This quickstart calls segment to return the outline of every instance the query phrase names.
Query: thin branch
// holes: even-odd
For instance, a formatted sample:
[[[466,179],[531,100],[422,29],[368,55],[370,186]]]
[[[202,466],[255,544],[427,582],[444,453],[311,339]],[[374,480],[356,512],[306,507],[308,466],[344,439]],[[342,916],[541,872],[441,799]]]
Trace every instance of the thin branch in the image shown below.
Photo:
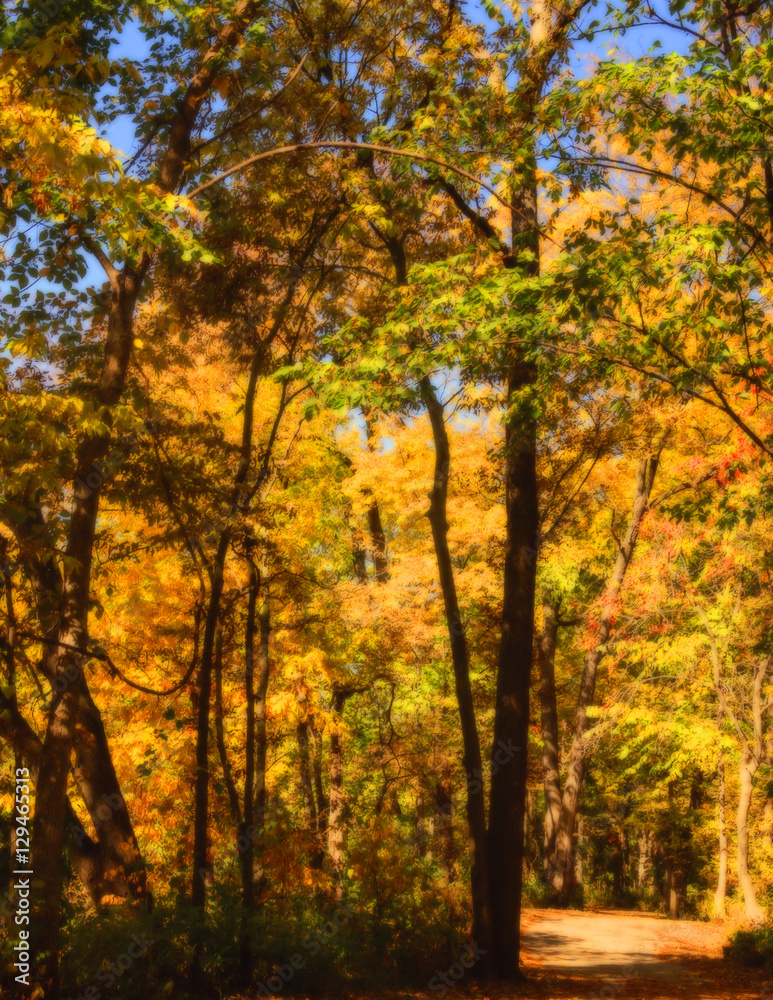
[[[505,207],[514,212],[533,226],[533,222],[522,211],[502,197],[494,188],[470,172],[427,154],[377,144],[352,141],[314,141],[293,144],[264,151],[244,160],[187,193],[186,197],[192,199],[223,180],[263,160],[279,156],[312,149],[357,149],[368,150],[394,156],[400,156],[426,163],[431,163],[469,180],[487,191]],[[536,230],[545,238],[551,239],[543,229]]]

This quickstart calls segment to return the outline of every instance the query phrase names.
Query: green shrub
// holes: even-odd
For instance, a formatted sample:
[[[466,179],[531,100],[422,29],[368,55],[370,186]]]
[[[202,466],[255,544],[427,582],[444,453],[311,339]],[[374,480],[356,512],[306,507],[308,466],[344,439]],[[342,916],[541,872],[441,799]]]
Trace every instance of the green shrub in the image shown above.
[[[738,930],[732,935],[729,943],[725,948],[725,956],[745,966],[756,967],[763,967],[773,971],[773,924],[761,927],[745,930]]]

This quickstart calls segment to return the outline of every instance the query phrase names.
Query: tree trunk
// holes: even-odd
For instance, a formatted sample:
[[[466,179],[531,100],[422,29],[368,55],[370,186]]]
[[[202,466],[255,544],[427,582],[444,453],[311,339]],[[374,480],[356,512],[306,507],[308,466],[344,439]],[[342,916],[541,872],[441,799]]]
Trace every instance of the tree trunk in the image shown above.
[[[430,421],[435,449],[434,482],[429,496],[430,502],[429,516],[450,643],[463,745],[463,764],[466,780],[466,806],[471,856],[471,888],[473,919],[473,938],[485,954],[477,967],[478,974],[485,976],[493,970],[491,892],[489,883],[486,821],[485,812],[483,764],[469,675],[469,659],[466,638],[460,612],[448,540],[447,505],[448,484],[450,473],[450,449],[444,419],[443,407],[438,399],[429,377],[425,375],[420,384],[421,393]],[[397,284],[404,284],[407,279],[407,265],[403,241],[389,236],[385,241],[391,255]],[[420,845],[421,854],[425,851],[424,845]]]
[[[84,680],[75,682],[80,689],[80,707],[75,725],[73,774],[82,798],[94,823],[100,848],[113,873],[106,888],[113,904],[121,897],[152,903],[147,884],[147,874],[129,812],[121,792],[101,715],[93,702]]]
[[[441,781],[436,781],[435,786],[435,828],[434,832],[439,844],[438,855],[441,864],[449,884],[453,882],[456,874],[456,852],[453,835],[453,801],[450,794],[450,789]]]
[[[639,891],[651,885],[652,843],[652,835],[649,829],[641,830],[638,837],[638,847],[639,849],[636,887]]]
[[[59,645],[53,681],[53,697],[42,751],[32,835],[32,866],[35,871],[32,920],[31,950],[38,958],[34,982],[48,1000],[60,1000],[58,961],[60,925],[61,858],[66,811],[67,779],[78,711],[75,682],[83,673],[82,657]],[[94,470],[109,452],[110,432],[99,436],[84,436],[76,448],[76,471],[65,550],[66,564],[57,638],[60,643],[82,649],[87,648],[91,565],[102,478]],[[234,17],[219,33],[192,75],[171,124],[168,143],[159,164],[158,186],[165,194],[176,191],[190,154],[191,136],[203,102],[221,70],[222,54],[236,44],[244,30],[262,8],[260,0],[241,0]],[[133,340],[134,315],[139,295],[151,262],[146,250],[140,250],[138,263],[118,270],[98,251],[112,289],[108,326],[103,348],[102,369],[92,393],[92,402],[107,409],[119,402],[127,375]]]
[[[662,448],[662,440],[653,453],[639,462],[631,516],[625,538],[620,546],[614,568],[605,590],[594,647],[586,654],[576,713],[575,726],[568,771],[565,783],[556,842],[555,875],[554,886],[561,900],[565,902],[572,887],[572,848],[576,815],[578,809],[587,762],[585,750],[585,737],[588,727],[588,710],[594,700],[597,671],[613,628],[614,612],[625,575],[633,554],[640,525],[646,511]]]
[[[556,837],[561,806],[560,771],[557,706],[555,680],[555,656],[558,626],[558,610],[554,602],[546,598],[543,602],[543,625],[537,649],[540,672],[540,682],[539,693],[541,705],[542,763],[545,811],[544,820],[544,877],[552,881],[550,862],[554,854]]]
[[[677,919],[679,914],[679,901],[676,880],[675,863],[672,857],[668,857],[665,861],[664,898],[664,903],[671,919]]]
[[[313,746],[312,769],[317,805],[317,821],[320,838],[326,833],[327,813],[329,804],[325,795],[323,784],[322,773],[323,740],[315,725],[313,718],[309,718],[308,731]]]
[[[117,870],[114,860],[108,856],[102,844],[91,839],[78,818],[68,799],[66,806],[66,830],[70,833],[69,850],[72,866],[94,904],[98,905],[110,897],[125,897],[128,893],[122,868]],[[36,787],[39,775],[42,742],[4,693],[0,690],[0,736],[7,745],[13,747],[14,754],[30,772],[32,782]]]
[[[622,831],[619,828],[612,833],[612,848],[613,846],[612,869],[613,883],[612,890],[613,898],[618,904],[622,901],[624,888],[624,844]]]
[[[99,865],[89,867],[94,875],[88,889],[95,903],[103,901],[113,903],[126,898],[143,900],[152,906],[152,898],[147,888],[147,875],[129,813],[116,774],[101,714],[93,700],[84,673],[72,679],[72,689],[78,704],[78,715],[73,734],[74,761],[73,774],[97,834]],[[37,667],[52,684],[55,672],[59,612],[63,583],[58,567],[52,559],[43,563],[33,549],[47,536],[46,524],[38,510],[15,524],[14,529],[20,548],[25,575],[32,589],[40,634],[44,639],[44,653]],[[112,462],[98,463],[101,475],[108,477]],[[76,828],[73,833],[77,840],[81,832]]]
[[[311,763],[310,746],[307,718],[300,718],[296,728],[296,736],[298,745],[301,792],[308,829],[315,832],[318,827],[316,800],[313,784]]]
[[[574,855],[574,884],[581,889],[583,885],[583,859],[584,837],[584,819],[582,815],[578,815],[576,826],[577,828]]]
[[[753,781],[758,765],[752,754],[747,751],[742,755],[739,765],[740,790],[737,812],[737,866],[738,880],[743,893],[745,915],[748,920],[761,923],[766,917],[765,911],[758,903],[754,886],[749,870],[749,847],[748,820],[753,792]]]
[[[263,600],[258,613],[258,636],[259,640],[258,659],[258,678],[255,696],[255,743],[256,749],[254,806],[257,811],[257,826],[261,837],[252,839],[261,846],[262,842],[262,831],[264,826],[267,800],[266,775],[267,763],[267,720],[266,703],[270,674],[269,650],[271,627],[270,587],[268,574],[265,570],[261,573],[263,580]],[[253,817],[245,815],[246,820],[251,823]]]
[[[311,720],[308,716],[299,720],[296,731],[299,753],[299,762],[301,790],[308,831],[315,841],[309,860],[312,868],[317,869],[324,864],[324,851],[319,840],[322,826],[322,812],[324,808],[322,797],[321,776],[316,766],[317,761],[312,761],[310,732],[312,728]]]
[[[718,843],[719,865],[717,885],[714,897],[714,911],[717,918],[725,918],[725,907],[728,865],[728,846],[726,824],[726,798],[724,758],[720,756],[717,769],[718,783],[717,795],[718,811]]]
[[[334,716],[330,738],[330,788],[328,821],[327,825],[328,841],[328,851],[334,888],[335,899],[340,902],[343,898],[343,870],[345,835],[344,826],[344,785],[343,752],[341,733],[343,721],[343,713],[348,693],[339,689],[333,689],[333,710]]]
[[[497,681],[492,754],[501,746],[512,747],[515,755],[507,766],[497,767],[492,755],[492,772],[488,848],[488,869],[492,876],[490,885],[495,963],[499,974],[507,980],[519,977],[520,919],[523,873],[525,804],[527,783],[527,754],[529,723],[529,693],[531,669],[538,532],[538,509],[536,467],[536,423],[528,414],[530,404],[517,406],[516,400],[530,392],[535,376],[532,366],[522,361],[511,368],[506,382],[509,405],[521,410],[520,417],[509,416],[505,434],[505,484],[506,530],[502,630]],[[532,200],[520,199],[536,226],[536,191],[532,189]],[[529,243],[537,245],[536,230]]]
[[[221,534],[211,576],[211,588],[202,644],[201,663],[199,674],[197,731],[196,740],[196,775],[194,797],[194,833],[193,858],[192,902],[195,907],[204,907],[206,900],[206,885],[211,876],[208,859],[209,744],[210,707],[213,663],[218,626],[220,605],[224,581],[223,574],[231,534],[225,531]]]
[[[223,585],[223,574],[233,529],[227,527],[222,530],[214,560],[210,570],[210,596],[202,643],[198,713],[193,864],[192,901],[194,906],[204,907],[206,902],[208,803],[209,776],[208,771],[208,727],[213,644],[219,616]],[[283,395],[273,425],[257,481],[244,498],[243,490],[253,460],[253,434],[255,401],[260,375],[270,348],[282,326],[295,296],[305,263],[336,215],[334,211],[310,240],[299,259],[281,301],[275,309],[270,330],[253,351],[243,406],[242,433],[238,466],[234,477],[230,502],[232,514],[245,509],[250,497],[256,494],[268,469],[268,464],[281,418],[287,403],[287,397]]]
[[[388,560],[386,554],[386,538],[382,523],[378,502],[374,499],[368,510],[367,515],[375,580],[379,583],[385,583],[389,578]],[[369,412],[364,410],[365,427],[369,450],[372,450],[373,431]],[[402,283],[405,279],[405,275],[400,269],[400,265],[396,263],[396,270]],[[404,259],[404,252],[401,245],[396,255],[399,256],[402,251]],[[395,263],[395,253],[392,253],[393,261]]]
[[[529,694],[533,647],[535,587],[539,536],[539,518],[537,488],[537,431],[535,399],[537,372],[533,363],[516,348],[511,354],[506,374],[507,406],[505,433],[505,495],[506,529],[502,629],[495,708],[488,854],[491,888],[495,961],[500,975],[509,980],[519,977],[520,920],[524,849],[523,828],[528,770]],[[535,0],[530,9],[529,38],[518,87],[520,164],[510,175],[509,195],[513,208],[510,213],[511,249],[499,240],[505,268],[518,269],[527,278],[540,274],[540,235],[536,159],[532,136],[536,110],[556,56],[567,48],[567,30],[582,10],[583,2],[561,7],[543,0]],[[493,755],[501,745],[519,748],[508,766],[496,768]]]
[[[463,766],[466,777],[466,802],[471,854],[471,883],[473,914],[472,936],[482,951],[490,953],[492,941],[491,889],[489,885],[485,807],[483,788],[483,766],[469,673],[469,658],[465,632],[460,612],[448,539],[447,504],[448,484],[450,473],[450,450],[442,406],[438,400],[429,378],[425,377],[421,384],[422,397],[429,414],[435,448],[434,484],[430,496],[430,509],[428,513],[432,531],[441,590],[443,597],[454,672],[456,696],[460,718],[463,742]],[[479,971],[487,971],[491,956],[486,955]],[[523,815],[519,834],[523,839]],[[500,771],[516,766],[511,763]]]
[[[254,677],[257,603],[260,586],[260,578],[257,567],[251,557],[252,545],[252,539],[247,547],[248,565],[248,596],[245,635],[245,692],[246,702],[245,773],[242,816],[237,841],[241,864],[242,888],[242,905],[239,952],[239,972],[244,983],[251,980],[253,965],[249,921],[254,908],[254,843],[250,829],[253,823],[254,811],[256,748],[256,699]]]
[[[214,664],[215,688],[215,718],[216,740],[232,819],[237,830],[242,819],[238,793],[229,760],[225,740],[222,683],[223,631],[221,626],[217,631]]]
[[[368,511],[368,521],[374,567],[374,575],[377,582],[381,583],[387,581],[389,577],[386,549],[385,534],[382,525],[378,503],[374,501]]]
[[[93,489],[85,483],[93,463],[106,453],[109,439],[104,437],[86,438],[79,444],[77,468],[66,549],[67,569],[64,581],[61,617],[57,638],[59,643],[52,684],[53,696],[41,754],[32,834],[33,904],[31,919],[31,951],[38,958],[33,980],[47,998],[58,1000],[60,993],[58,959],[59,954],[61,865],[67,802],[67,782],[76,723],[79,715],[76,687],[84,668],[82,656],[72,650],[86,648],[90,578],[94,533],[98,509],[98,487]],[[112,317],[107,339],[102,382],[109,383],[100,395],[105,402],[114,402],[119,394],[128,361],[129,344],[125,345],[126,358],[122,365],[120,384],[114,392],[112,364],[117,361],[109,348],[116,348],[115,337],[124,337],[123,319]]]

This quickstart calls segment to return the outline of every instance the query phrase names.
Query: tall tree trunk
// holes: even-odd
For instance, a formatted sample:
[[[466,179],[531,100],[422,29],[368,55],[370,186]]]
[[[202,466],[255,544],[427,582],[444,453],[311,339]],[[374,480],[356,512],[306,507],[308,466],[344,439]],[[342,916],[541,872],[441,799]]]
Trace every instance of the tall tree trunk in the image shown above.
[[[225,740],[223,696],[222,686],[223,630],[221,626],[217,631],[214,664],[215,688],[215,719],[216,741],[219,753],[232,819],[237,829],[241,821],[241,812],[238,793],[229,760]]]
[[[317,816],[316,799],[313,786],[308,725],[308,717],[299,719],[296,729],[296,733],[299,755],[299,766],[302,798],[306,815],[307,825],[310,830],[314,830],[318,827]]]
[[[435,784],[435,828],[434,832],[439,844],[438,856],[449,884],[455,880],[456,852],[453,834],[453,801],[450,794],[450,788],[439,779]]]
[[[214,560],[210,569],[210,596],[202,643],[197,733],[197,772],[195,794],[192,900],[194,906],[205,907],[206,899],[208,804],[209,795],[208,743],[210,692],[214,638],[219,616],[223,585],[223,573],[232,536],[232,527],[222,529]],[[257,493],[268,470],[268,462],[287,401],[286,394],[282,396],[255,485],[244,495],[244,487],[253,461],[253,435],[255,400],[260,376],[272,345],[284,323],[298,287],[305,263],[337,214],[337,208],[312,235],[292,270],[293,275],[280,302],[274,312],[270,330],[253,351],[243,406],[242,431],[238,466],[233,480],[230,504],[232,514],[245,509],[251,497]]]
[[[663,892],[664,904],[671,919],[677,919],[679,915],[679,902],[678,891],[676,881],[676,866],[673,857],[668,856],[665,861],[665,874]]]
[[[714,897],[714,908],[716,917],[721,918],[725,917],[725,907],[728,865],[728,847],[726,823],[726,796],[724,759],[720,754],[717,771],[718,786],[717,790],[718,824],[718,854],[719,860],[717,886]]]
[[[613,854],[611,867],[613,879],[612,892],[613,898],[618,904],[622,901],[624,886],[624,842],[623,831],[617,827],[612,836],[612,840]]]
[[[636,883],[636,889],[642,890],[651,885],[652,843],[652,835],[650,829],[645,829],[639,832],[638,841],[638,846],[639,850]]]
[[[152,903],[147,884],[147,873],[128,809],[120,788],[101,715],[92,700],[84,679],[77,679],[76,684],[80,691],[80,707],[75,724],[73,774],[80,793],[94,823],[100,849],[112,867],[113,875],[108,886],[113,904],[121,897]]]
[[[52,684],[53,696],[41,754],[32,835],[32,868],[35,873],[33,907],[31,919],[31,951],[36,956],[35,983],[46,997],[56,1000],[60,997],[59,968],[61,863],[67,802],[67,785],[74,734],[79,713],[76,684],[84,669],[82,656],[72,650],[86,649],[91,565],[93,554],[93,541],[98,508],[98,489],[91,489],[86,483],[92,464],[106,453],[108,441],[104,436],[98,439],[88,438],[79,444],[77,470],[66,549],[67,569],[64,581],[61,619],[57,637],[59,644]],[[100,394],[105,402],[114,402],[121,390],[129,346],[114,343],[124,335],[123,318],[112,318],[107,340],[102,382],[109,383]],[[112,366],[115,361],[122,367],[120,385],[115,388]],[[127,355],[125,362],[112,356],[108,345]]]
[[[310,858],[311,868],[320,868],[324,861],[324,853],[319,842],[320,824],[320,816],[322,808],[321,800],[318,796],[320,789],[315,788],[316,777],[312,761],[310,735],[311,723],[308,716],[299,720],[296,730],[296,734],[299,751],[299,764],[302,796],[308,829],[315,841]]]
[[[108,897],[119,897],[128,895],[122,870],[117,871],[113,859],[109,857],[99,841],[93,841],[83,827],[68,799],[66,805],[66,830],[70,833],[69,850],[72,867],[95,905],[99,905]],[[14,754],[29,771],[33,785],[37,786],[42,750],[42,742],[4,692],[0,691],[0,738],[14,749]]]
[[[374,500],[368,511],[368,522],[374,568],[374,575],[377,582],[381,583],[387,581],[389,577],[388,564],[386,557],[386,543],[378,503]]]
[[[267,766],[267,717],[266,704],[270,673],[270,661],[269,657],[271,625],[270,583],[266,567],[261,571],[263,600],[258,613],[258,676],[255,697],[255,742],[256,750],[254,808],[257,812],[256,825],[261,836],[257,838],[252,838],[253,842],[262,843],[262,833],[265,823],[265,816],[267,800],[266,774]],[[245,815],[248,822],[252,823],[253,817]]]
[[[662,440],[653,453],[639,462],[632,510],[626,535],[620,546],[615,565],[605,590],[594,647],[586,654],[576,713],[574,733],[564,790],[556,842],[556,849],[554,886],[562,900],[566,901],[572,886],[572,850],[576,815],[578,810],[587,761],[584,738],[588,728],[588,710],[594,700],[597,671],[613,628],[614,612],[625,575],[633,554],[640,525],[646,511],[662,448]]]
[[[528,769],[529,695],[533,649],[536,567],[539,544],[539,520],[537,486],[537,423],[535,414],[536,366],[516,348],[513,352],[506,372],[507,410],[505,430],[505,502],[506,524],[502,630],[496,692],[488,847],[495,960],[500,975],[511,980],[519,977],[520,921],[524,849],[523,835]],[[519,113],[517,128],[520,164],[510,176],[509,195],[513,208],[510,215],[511,248],[498,238],[505,268],[516,268],[527,278],[539,275],[540,254],[537,169],[533,135],[537,107],[556,58],[567,47],[567,30],[582,11],[585,0],[562,5],[536,0],[530,7],[529,38],[517,90]],[[508,767],[496,767],[495,753],[500,745],[519,747]]]
[[[765,911],[758,902],[754,885],[749,870],[749,845],[748,820],[753,792],[753,781],[758,765],[753,755],[747,751],[742,755],[739,764],[740,789],[736,823],[737,833],[737,868],[738,880],[743,893],[745,915],[747,919],[756,922],[763,922],[766,917]]]
[[[422,397],[429,414],[435,448],[434,484],[430,496],[429,514],[450,642],[456,694],[463,740],[463,765],[466,777],[466,802],[471,854],[471,884],[473,911],[473,938],[486,953],[480,971],[485,972],[491,959],[492,930],[491,893],[489,879],[482,757],[470,681],[469,658],[464,626],[459,606],[448,539],[447,504],[448,484],[450,473],[450,450],[442,406],[438,400],[429,378],[425,377],[421,384]],[[523,818],[521,818],[521,837],[523,837]]]
[[[96,466],[108,455],[110,432],[97,436],[84,436],[76,446],[75,476],[65,550],[66,560],[57,638],[60,644],[56,658],[52,700],[42,752],[32,835],[32,866],[35,872],[35,891],[33,900],[31,950],[36,955],[35,984],[49,1000],[60,1000],[59,965],[61,859],[66,811],[68,773],[78,711],[75,682],[83,673],[83,659],[66,647],[87,648],[91,566],[102,476],[94,476]],[[192,75],[171,124],[168,143],[159,164],[158,184],[163,193],[175,193],[190,155],[192,133],[202,105],[222,67],[222,54],[233,47],[262,7],[260,0],[241,0],[231,21],[222,28]],[[105,418],[121,397],[130,361],[136,305],[151,262],[146,250],[139,250],[139,262],[116,269],[99,248],[90,247],[103,265],[111,285],[111,303],[100,374],[92,394],[92,402],[106,409]]]
[[[554,854],[556,837],[561,806],[561,796],[559,760],[558,723],[555,678],[555,657],[558,627],[558,609],[554,601],[547,598],[543,601],[543,625],[537,649],[540,672],[539,694],[541,707],[542,764],[545,812],[544,819],[544,871],[546,879],[552,880],[550,861]]]
[[[115,770],[102,717],[92,698],[85,673],[71,678],[72,693],[77,700],[78,714],[73,734],[74,761],[73,775],[96,830],[100,863],[94,870],[101,873],[99,878],[91,882],[90,892],[101,892],[106,901],[113,903],[126,898],[146,901],[150,906],[153,900],[147,889],[147,875],[131,820]],[[60,570],[53,560],[42,561],[34,547],[47,537],[47,525],[38,509],[15,524],[14,529],[19,545],[24,572],[33,592],[36,616],[44,649],[38,668],[52,685],[56,669],[58,627],[63,585]],[[100,471],[91,470],[92,482],[110,477],[115,460],[112,454],[110,460],[96,464]]]
[[[313,717],[310,717],[308,727],[308,731],[313,746],[312,763],[312,768],[314,787],[316,793],[318,830],[321,838],[326,831],[328,803],[324,790],[322,772],[323,741],[320,733],[316,727]]]
[[[389,578],[389,571],[386,550],[386,538],[383,526],[378,502],[374,499],[369,507],[367,515],[375,580],[379,583],[385,583]],[[399,249],[395,247],[390,247],[391,256],[395,265],[399,282],[403,283],[406,277],[405,270],[405,256],[401,243]],[[364,410],[364,419],[368,448],[372,451],[373,447],[372,443],[374,435],[369,412]]]
[[[348,694],[345,690],[333,689],[333,722],[330,738],[330,788],[327,830],[328,836],[328,854],[330,862],[336,901],[343,900],[343,867],[345,838],[344,823],[344,807],[345,803],[344,782],[343,753],[341,730],[343,723],[343,713]]]
[[[430,502],[429,516],[450,643],[463,745],[463,764],[466,780],[466,806],[471,855],[471,888],[473,919],[473,938],[485,954],[477,967],[478,974],[486,975],[493,971],[491,890],[489,883],[483,764],[469,674],[469,658],[465,633],[460,611],[448,540],[447,499],[450,470],[450,450],[442,406],[438,399],[429,377],[425,376],[421,383],[421,395],[429,416],[435,449],[434,483],[429,496]],[[396,284],[401,285],[407,281],[407,264],[403,242],[395,237],[386,237],[385,242],[394,264]]]
[[[255,905],[254,890],[254,841],[251,834],[255,810],[256,731],[255,657],[257,604],[260,587],[260,576],[256,565],[252,558],[252,539],[247,547],[248,577],[248,596],[245,635],[245,686],[246,708],[245,759],[245,776],[242,817],[237,844],[240,852],[242,885],[242,905],[239,952],[239,971],[243,981],[250,982],[253,966],[249,921]]]
[[[218,626],[220,605],[224,581],[224,568],[230,540],[230,533],[225,531],[221,534],[210,579],[210,595],[202,643],[201,664],[199,672],[197,729],[196,736],[196,775],[194,795],[194,828],[192,902],[195,907],[204,907],[206,900],[206,884],[211,875],[208,863],[209,744],[210,709],[213,663]]]
[[[575,887],[583,887],[583,859],[584,837],[584,819],[581,813],[577,818],[576,823],[576,840],[574,856],[574,877]]]
[[[508,404],[521,414],[508,417],[505,434],[505,490],[506,530],[502,629],[495,706],[488,847],[488,870],[492,875],[490,889],[495,963],[501,977],[514,980],[519,974],[520,922],[524,848],[524,825],[527,782],[527,754],[529,723],[529,694],[533,638],[536,562],[539,525],[536,470],[536,422],[527,414],[531,404],[522,405],[534,382],[533,366],[525,362],[515,363],[507,375]],[[500,746],[514,747],[515,755],[507,766],[497,767],[493,755]],[[536,225],[536,191],[530,202],[520,199]],[[537,243],[535,232],[531,244]]]

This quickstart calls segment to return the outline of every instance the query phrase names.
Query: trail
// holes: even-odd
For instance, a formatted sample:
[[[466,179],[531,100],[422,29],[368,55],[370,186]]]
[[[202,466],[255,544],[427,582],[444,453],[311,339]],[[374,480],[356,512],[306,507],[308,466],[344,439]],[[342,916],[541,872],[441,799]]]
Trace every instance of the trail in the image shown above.
[[[695,1000],[737,1000],[741,998],[773,999],[773,990],[759,973],[736,969],[721,959],[722,928],[685,921],[670,921],[658,915],[614,912],[540,911],[529,914],[523,941],[527,971],[533,972],[548,996],[606,1000],[675,1000],[680,997]]]

